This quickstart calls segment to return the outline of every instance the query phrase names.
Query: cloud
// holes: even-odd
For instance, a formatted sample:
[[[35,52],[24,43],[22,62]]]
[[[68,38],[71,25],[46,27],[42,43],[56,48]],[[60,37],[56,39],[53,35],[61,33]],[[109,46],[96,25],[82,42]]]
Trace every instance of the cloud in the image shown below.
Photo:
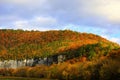
[[[55,27],[55,23],[56,25],[57,23],[56,19],[55,19],[51,17],[44,17],[38,16],[40,17],[36,17],[32,19],[28,20],[24,20],[16,21],[13,23],[16,29],[20,29],[29,30],[39,30],[43,31],[44,30],[48,30],[53,27],[53,29],[55,29],[54,25]]]
[[[111,38],[110,40],[114,42],[118,42],[120,45],[120,38]]]
[[[11,25],[12,23],[13,22],[22,18],[19,17],[14,15],[3,15],[5,16],[0,16],[0,25]]]
[[[38,5],[42,4],[41,5],[47,1],[45,0],[33,0],[35,1],[31,0],[1,0],[0,2],[3,3],[12,4],[22,6],[26,6],[24,5],[29,6],[31,5],[31,7],[33,3],[34,6],[40,4]]]
[[[38,23],[39,23],[44,26],[44,25],[47,26],[45,25],[49,26],[53,24],[54,23],[55,25],[57,21],[55,21],[57,20],[51,17],[43,17],[39,16],[41,17],[36,17],[31,21]]]
[[[113,42],[115,42],[119,44],[120,44],[120,37],[112,37],[109,35],[101,35],[102,37],[107,39]]]
[[[83,8],[82,9],[87,13],[93,15],[106,17],[105,18],[112,22],[113,20],[113,22],[117,22],[120,21],[120,15],[119,17],[120,11],[120,7],[119,3],[120,5],[120,0],[91,0],[89,3],[89,0],[84,0],[82,4],[83,4]]]
[[[104,27],[108,27],[112,25],[116,25],[120,25],[120,15],[119,17],[120,11],[120,0],[70,0],[72,1],[67,0],[61,1],[63,0],[33,0],[35,1],[31,0],[1,0],[0,2],[1,2],[7,6],[12,8],[9,9],[13,10],[15,11],[9,11],[8,13],[16,14],[21,17],[34,17],[35,15],[40,16],[50,16],[55,17],[62,23],[67,24],[65,23],[71,24],[69,23],[76,24],[80,24],[93,26]],[[118,27],[120,26],[116,26]]]

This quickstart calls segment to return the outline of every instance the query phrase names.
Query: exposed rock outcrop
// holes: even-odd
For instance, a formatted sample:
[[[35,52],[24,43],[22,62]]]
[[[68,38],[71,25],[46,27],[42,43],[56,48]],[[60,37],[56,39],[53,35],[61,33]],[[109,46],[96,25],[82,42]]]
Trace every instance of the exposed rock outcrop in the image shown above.
[[[30,66],[43,65],[48,65],[48,66],[54,63],[60,63],[64,61],[65,61],[66,57],[65,59],[65,55],[56,55],[52,56],[43,58],[37,58],[31,59],[17,60],[8,60],[0,61],[0,68],[17,68],[21,67]]]

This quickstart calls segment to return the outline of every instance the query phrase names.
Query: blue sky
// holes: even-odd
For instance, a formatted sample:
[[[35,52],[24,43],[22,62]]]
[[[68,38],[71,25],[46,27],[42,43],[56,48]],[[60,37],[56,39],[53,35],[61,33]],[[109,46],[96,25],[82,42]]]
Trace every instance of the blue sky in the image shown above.
[[[85,32],[97,34],[110,40],[115,42],[120,43],[120,0],[0,0],[0,29],[15,29],[34,30],[41,30],[39,31],[53,30],[68,29],[81,32]]]

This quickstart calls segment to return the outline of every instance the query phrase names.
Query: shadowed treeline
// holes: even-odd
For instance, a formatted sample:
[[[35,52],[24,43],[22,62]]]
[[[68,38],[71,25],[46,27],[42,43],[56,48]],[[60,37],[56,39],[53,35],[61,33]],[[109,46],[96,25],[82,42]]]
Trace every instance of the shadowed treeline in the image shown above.
[[[113,51],[109,53],[109,55],[99,58],[99,59],[97,58],[90,61],[79,61],[79,58],[75,60],[76,59],[71,59],[73,60],[69,61],[62,63],[58,64],[54,64],[50,66],[46,66],[44,65],[32,67],[27,67],[15,69],[0,69],[0,75],[7,76],[25,77],[44,78],[56,79],[65,80],[119,80],[120,78],[120,70],[119,72],[120,68],[119,62],[120,58],[120,49],[118,50],[113,50]]]

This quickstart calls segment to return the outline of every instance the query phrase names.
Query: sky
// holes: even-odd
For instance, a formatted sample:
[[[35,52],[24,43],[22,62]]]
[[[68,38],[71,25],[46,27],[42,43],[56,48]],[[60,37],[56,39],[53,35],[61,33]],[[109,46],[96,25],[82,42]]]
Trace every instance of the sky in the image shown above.
[[[0,0],[0,29],[14,29],[33,30],[38,30],[42,31],[51,30],[62,30],[67,29],[75,31],[82,32],[93,33],[99,35],[112,41],[120,44],[120,4],[120,0]]]

